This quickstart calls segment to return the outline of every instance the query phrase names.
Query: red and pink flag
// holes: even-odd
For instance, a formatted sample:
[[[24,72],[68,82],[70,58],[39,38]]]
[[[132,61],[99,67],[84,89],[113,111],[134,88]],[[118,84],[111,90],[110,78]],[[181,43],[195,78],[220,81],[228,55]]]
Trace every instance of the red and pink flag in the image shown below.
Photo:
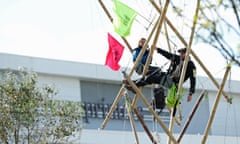
[[[105,65],[110,67],[112,70],[117,71],[120,69],[120,65],[118,64],[122,56],[124,48],[124,46],[117,41],[109,32],[108,35],[108,40],[109,48],[106,59],[105,64]]]

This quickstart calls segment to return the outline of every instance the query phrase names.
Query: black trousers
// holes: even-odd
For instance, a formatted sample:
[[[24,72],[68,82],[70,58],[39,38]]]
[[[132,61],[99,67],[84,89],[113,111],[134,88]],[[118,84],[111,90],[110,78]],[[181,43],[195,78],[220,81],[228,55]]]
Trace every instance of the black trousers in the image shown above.
[[[136,70],[135,70],[137,74],[142,75],[144,69],[144,65],[145,64],[139,63],[136,68]],[[160,70],[160,68],[155,66],[151,66],[151,64],[148,69],[147,75],[153,73],[155,71]]]
[[[154,67],[150,68],[149,69],[149,70],[146,76],[139,79],[135,81],[135,84],[138,86],[144,86],[150,84],[161,84],[159,85],[163,86],[167,88],[170,88],[172,86],[173,82],[169,73],[168,75],[166,72],[162,72],[160,68]]]

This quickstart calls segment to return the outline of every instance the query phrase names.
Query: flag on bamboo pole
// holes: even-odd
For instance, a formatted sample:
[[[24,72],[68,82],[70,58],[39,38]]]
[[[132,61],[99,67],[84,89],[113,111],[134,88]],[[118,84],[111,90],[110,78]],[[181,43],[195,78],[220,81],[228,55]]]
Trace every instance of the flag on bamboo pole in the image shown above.
[[[121,36],[125,37],[129,35],[130,33],[131,27],[134,20],[137,14],[136,11],[126,5],[121,2],[117,1],[119,0],[114,0],[115,9],[114,10],[116,15],[114,21],[113,20],[114,28],[115,32],[119,34]]]
[[[124,48],[124,46],[117,41],[112,35],[108,33],[108,40],[109,48],[106,58],[105,65],[110,67],[112,70],[117,71],[120,69],[120,65],[118,64],[122,56]]]

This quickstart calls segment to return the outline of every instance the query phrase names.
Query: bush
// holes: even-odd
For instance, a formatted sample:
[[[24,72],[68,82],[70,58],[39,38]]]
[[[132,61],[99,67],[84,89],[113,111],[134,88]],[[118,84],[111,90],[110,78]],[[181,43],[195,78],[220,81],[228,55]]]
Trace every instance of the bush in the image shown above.
[[[13,71],[8,69],[1,72],[0,75],[0,95],[1,99],[0,104],[0,143],[45,143],[65,143],[70,141],[76,134],[80,134],[82,127],[82,121],[81,119],[83,112],[82,106],[80,102],[62,101],[57,101],[52,98],[57,95],[56,91],[53,87],[46,85],[39,87],[37,81],[37,74],[31,71],[28,71],[24,69],[19,71]]]

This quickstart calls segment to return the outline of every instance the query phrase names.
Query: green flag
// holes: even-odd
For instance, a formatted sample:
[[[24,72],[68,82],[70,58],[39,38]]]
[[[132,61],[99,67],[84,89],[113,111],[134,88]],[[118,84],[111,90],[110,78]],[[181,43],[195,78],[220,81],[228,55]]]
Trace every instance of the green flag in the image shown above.
[[[177,101],[178,97],[180,100],[183,94],[183,90],[181,90],[179,96],[177,93],[177,86],[174,84],[173,84],[170,89],[168,93],[168,95],[165,99],[166,104],[170,107],[174,107],[175,105],[175,103],[177,107],[180,103],[179,102],[181,101],[178,101],[177,105],[176,103]]]
[[[113,22],[114,26],[114,28],[115,32],[124,37],[128,36],[130,33],[131,28],[133,21],[135,18],[137,13],[136,12],[136,11],[126,5],[122,3],[117,0],[114,0],[115,9],[114,9],[116,16]]]

